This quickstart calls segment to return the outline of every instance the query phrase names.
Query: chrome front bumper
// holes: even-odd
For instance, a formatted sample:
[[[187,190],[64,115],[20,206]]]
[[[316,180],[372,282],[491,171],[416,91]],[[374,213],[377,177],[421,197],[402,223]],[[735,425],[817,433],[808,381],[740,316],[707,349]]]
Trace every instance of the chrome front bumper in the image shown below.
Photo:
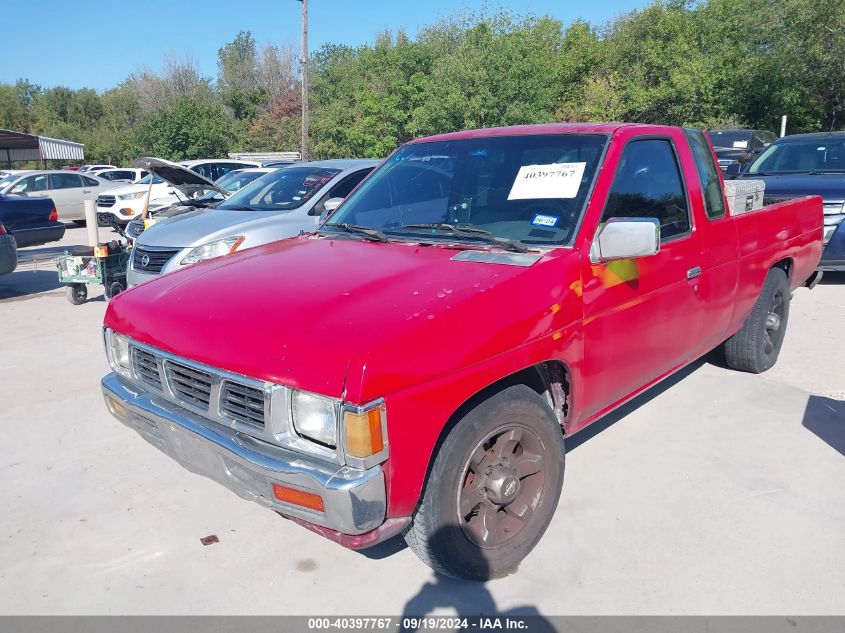
[[[286,515],[348,535],[359,535],[376,529],[385,522],[386,496],[384,474],[381,466],[361,470],[318,462],[306,456],[258,440],[205,419],[178,406],[131,386],[113,372],[102,378],[102,389],[108,409],[118,420],[138,432],[144,439],[192,472],[211,478],[241,496]],[[273,483],[316,494],[323,498],[325,511],[321,512],[278,501],[273,494]]]

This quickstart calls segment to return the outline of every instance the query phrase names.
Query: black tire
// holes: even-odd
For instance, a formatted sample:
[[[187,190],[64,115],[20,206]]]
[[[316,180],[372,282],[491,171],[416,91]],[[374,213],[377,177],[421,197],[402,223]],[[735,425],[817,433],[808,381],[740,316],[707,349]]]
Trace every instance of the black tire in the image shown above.
[[[126,289],[124,284],[118,281],[114,281],[109,284],[104,290],[104,292],[106,299],[110,299],[122,292]]]
[[[560,497],[564,472],[563,436],[559,422],[545,400],[525,385],[513,385],[481,402],[461,418],[447,435],[435,457],[420,503],[404,536],[409,546],[423,562],[439,573],[458,578],[484,581],[511,573],[536,545],[550,523]],[[539,463],[539,470],[528,472]]]
[[[87,285],[78,283],[69,285],[66,287],[66,296],[69,302],[74,305],[80,305],[86,302],[87,298]]]
[[[86,226],[86,220],[72,220],[73,224],[83,227]]]
[[[726,341],[724,346],[726,362],[730,368],[751,373],[761,373],[769,369],[776,363],[784,338],[789,314],[790,292],[787,275],[781,268],[773,268],[768,273],[759,296],[752,311],[739,331]]]

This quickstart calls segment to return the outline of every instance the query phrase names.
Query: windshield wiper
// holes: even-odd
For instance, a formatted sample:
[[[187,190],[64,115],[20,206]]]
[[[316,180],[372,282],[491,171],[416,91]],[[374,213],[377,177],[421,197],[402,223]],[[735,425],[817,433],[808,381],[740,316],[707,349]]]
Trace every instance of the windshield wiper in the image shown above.
[[[337,224],[327,224],[328,227],[335,227],[347,232],[361,234],[371,241],[380,242],[388,242],[389,238],[381,231],[367,227],[354,224],[342,223]]]
[[[816,170],[812,171],[803,172],[809,175],[840,175],[844,173],[843,171],[839,170]]]
[[[464,227],[453,225],[446,223],[429,223],[427,224],[412,224],[406,225],[402,228],[409,229],[431,229],[448,232],[456,236],[460,236],[480,238],[485,241],[516,252],[528,252],[528,247],[521,241],[496,236],[489,231],[475,227]]]

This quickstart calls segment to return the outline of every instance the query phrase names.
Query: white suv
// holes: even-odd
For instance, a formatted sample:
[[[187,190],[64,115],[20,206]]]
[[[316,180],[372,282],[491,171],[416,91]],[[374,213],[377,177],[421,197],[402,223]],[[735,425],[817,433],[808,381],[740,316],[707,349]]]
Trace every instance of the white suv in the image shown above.
[[[156,176],[150,187],[151,174],[136,183],[112,189],[103,195],[97,196],[97,217],[99,226],[112,226],[115,221],[122,226],[139,216],[143,210],[149,191],[151,204],[158,199],[176,195],[175,188]],[[232,170],[259,166],[257,162],[226,159],[202,159],[181,162],[179,164],[199,174],[212,182]]]

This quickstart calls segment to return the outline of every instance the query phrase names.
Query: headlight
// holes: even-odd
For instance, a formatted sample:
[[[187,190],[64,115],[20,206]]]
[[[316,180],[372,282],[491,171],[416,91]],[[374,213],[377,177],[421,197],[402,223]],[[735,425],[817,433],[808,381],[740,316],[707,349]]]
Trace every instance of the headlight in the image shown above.
[[[186,257],[181,260],[180,264],[183,265],[195,264],[201,261],[218,257],[234,252],[244,240],[244,236],[236,236],[207,243],[191,250]]]
[[[133,200],[138,199],[143,197],[148,193],[145,191],[140,191],[138,192],[118,195],[117,198],[120,200]]]
[[[337,443],[337,423],[338,401],[333,399],[297,390],[292,393],[291,404],[293,425],[296,432],[302,436],[328,446],[335,447]]]
[[[105,332],[107,353],[110,364],[114,371],[125,377],[130,378],[130,364],[129,341],[128,337],[120,334],[107,328]]]

